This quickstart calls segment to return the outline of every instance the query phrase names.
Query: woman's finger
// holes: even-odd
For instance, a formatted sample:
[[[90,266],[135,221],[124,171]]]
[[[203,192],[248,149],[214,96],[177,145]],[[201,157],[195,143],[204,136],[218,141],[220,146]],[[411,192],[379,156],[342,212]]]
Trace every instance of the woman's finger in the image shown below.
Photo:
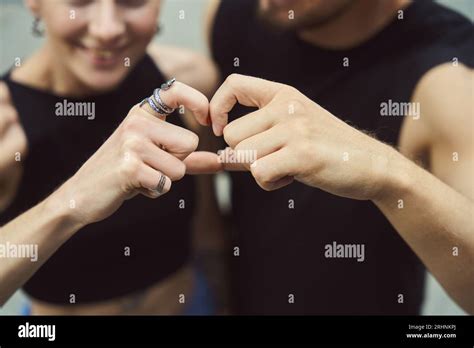
[[[142,154],[141,154],[143,162],[145,163],[154,169],[160,171],[173,181],[177,181],[181,179],[185,175],[186,171],[186,167],[184,163],[180,160],[174,156],[159,148],[154,144],[150,142],[146,142],[143,146]]]
[[[195,117],[200,124],[205,126],[208,125],[209,107],[209,102],[206,96],[197,90],[178,81],[169,83],[169,87],[164,89],[160,88],[158,92],[151,91],[150,97],[144,100],[139,106],[148,113],[162,120],[166,120],[167,112],[163,113],[157,112],[156,109],[162,110],[163,112],[167,110],[171,111],[182,106],[193,113]]]
[[[135,188],[138,190],[145,189],[153,192],[149,193],[156,197],[151,198],[155,198],[165,194],[170,191],[172,182],[167,176],[160,172],[144,164],[140,167],[140,171],[138,173],[138,186]]]
[[[178,81],[177,81],[167,90],[161,90],[160,95],[162,102],[170,108],[175,109],[184,106],[184,108],[192,112],[192,113],[200,124],[204,126],[208,125],[209,106],[209,102],[206,96],[197,90]]]
[[[130,132],[144,136],[152,141],[156,145],[181,160],[185,158],[197,148],[199,141],[199,137],[194,133],[184,128],[162,121],[151,115],[138,105],[135,105],[130,111],[126,121],[121,125],[124,132]]]

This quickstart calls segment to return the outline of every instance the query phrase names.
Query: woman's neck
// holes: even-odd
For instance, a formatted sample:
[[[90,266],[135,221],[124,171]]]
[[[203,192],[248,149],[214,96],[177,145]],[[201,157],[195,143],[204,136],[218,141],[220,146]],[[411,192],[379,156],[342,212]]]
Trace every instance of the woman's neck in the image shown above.
[[[11,76],[13,80],[22,83],[31,87],[47,91],[57,95],[63,95],[81,97],[93,94],[91,90],[82,84],[69,72],[67,68],[57,55],[52,54],[52,50],[46,42],[41,48],[30,57],[19,67],[13,70]]]

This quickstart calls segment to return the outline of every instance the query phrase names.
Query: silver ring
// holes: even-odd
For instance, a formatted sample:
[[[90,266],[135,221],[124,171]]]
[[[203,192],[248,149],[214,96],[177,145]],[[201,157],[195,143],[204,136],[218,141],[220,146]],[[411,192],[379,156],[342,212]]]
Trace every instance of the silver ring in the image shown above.
[[[174,112],[176,110],[172,108],[171,108],[165,104],[162,100],[160,94],[160,90],[161,92],[162,88],[159,88],[155,89],[153,94],[154,100],[156,100],[158,104],[159,108],[161,108],[165,114],[170,114]]]
[[[158,184],[155,190],[156,190],[157,193],[161,194],[163,193],[166,182],[166,175],[165,177],[162,173]]]
[[[168,81],[162,84],[160,88],[155,89],[152,96],[145,99],[139,104],[141,108],[144,104],[148,103],[152,109],[156,112],[161,115],[165,115],[166,116],[172,114],[176,109],[170,107],[165,104],[162,100],[160,94],[160,90],[165,90],[163,91],[169,90],[176,81],[177,79],[173,78]]]
[[[147,101],[150,106],[151,106],[154,111],[162,115],[168,115],[168,113],[163,110],[160,106],[156,104],[154,99],[152,98],[154,97],[150,97],[146,99],[148,100]]]
[[[168,81],[162,84],[160,88],[166,91],[166,90],[170,89],[175,82],[176,82],[176,78],[173,78]]]

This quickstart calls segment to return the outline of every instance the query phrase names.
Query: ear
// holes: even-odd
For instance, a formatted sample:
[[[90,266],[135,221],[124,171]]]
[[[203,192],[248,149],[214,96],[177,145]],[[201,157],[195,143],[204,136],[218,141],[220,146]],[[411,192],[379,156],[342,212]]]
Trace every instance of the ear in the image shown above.
[[[36,18],[40,17],[40,0],[24,0],[25,5],[32,13]]]

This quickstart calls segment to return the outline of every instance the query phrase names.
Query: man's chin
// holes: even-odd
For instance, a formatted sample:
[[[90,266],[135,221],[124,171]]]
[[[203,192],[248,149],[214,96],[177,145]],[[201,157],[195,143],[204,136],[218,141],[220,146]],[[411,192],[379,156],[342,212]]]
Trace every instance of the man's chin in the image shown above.
[[[277,15],[265,13],[260,13],[259,17],[262,23],[267,27],[272,30],[277,31],[296,31],[304,29],[306,25],[301,25],[300,23],[290,20],[287,15],[284,17]]]
[[[287,0],[262,0],[258,12],[260,19],[265,23],[274,29],[285,30],[298,31],[322,27],[335,20],[347,11],[354,3],[350,1],[342,1],[335,4],[332,8],[328,9],[317,7],[313,7],[305,9],[292,5],[296,1]]]

